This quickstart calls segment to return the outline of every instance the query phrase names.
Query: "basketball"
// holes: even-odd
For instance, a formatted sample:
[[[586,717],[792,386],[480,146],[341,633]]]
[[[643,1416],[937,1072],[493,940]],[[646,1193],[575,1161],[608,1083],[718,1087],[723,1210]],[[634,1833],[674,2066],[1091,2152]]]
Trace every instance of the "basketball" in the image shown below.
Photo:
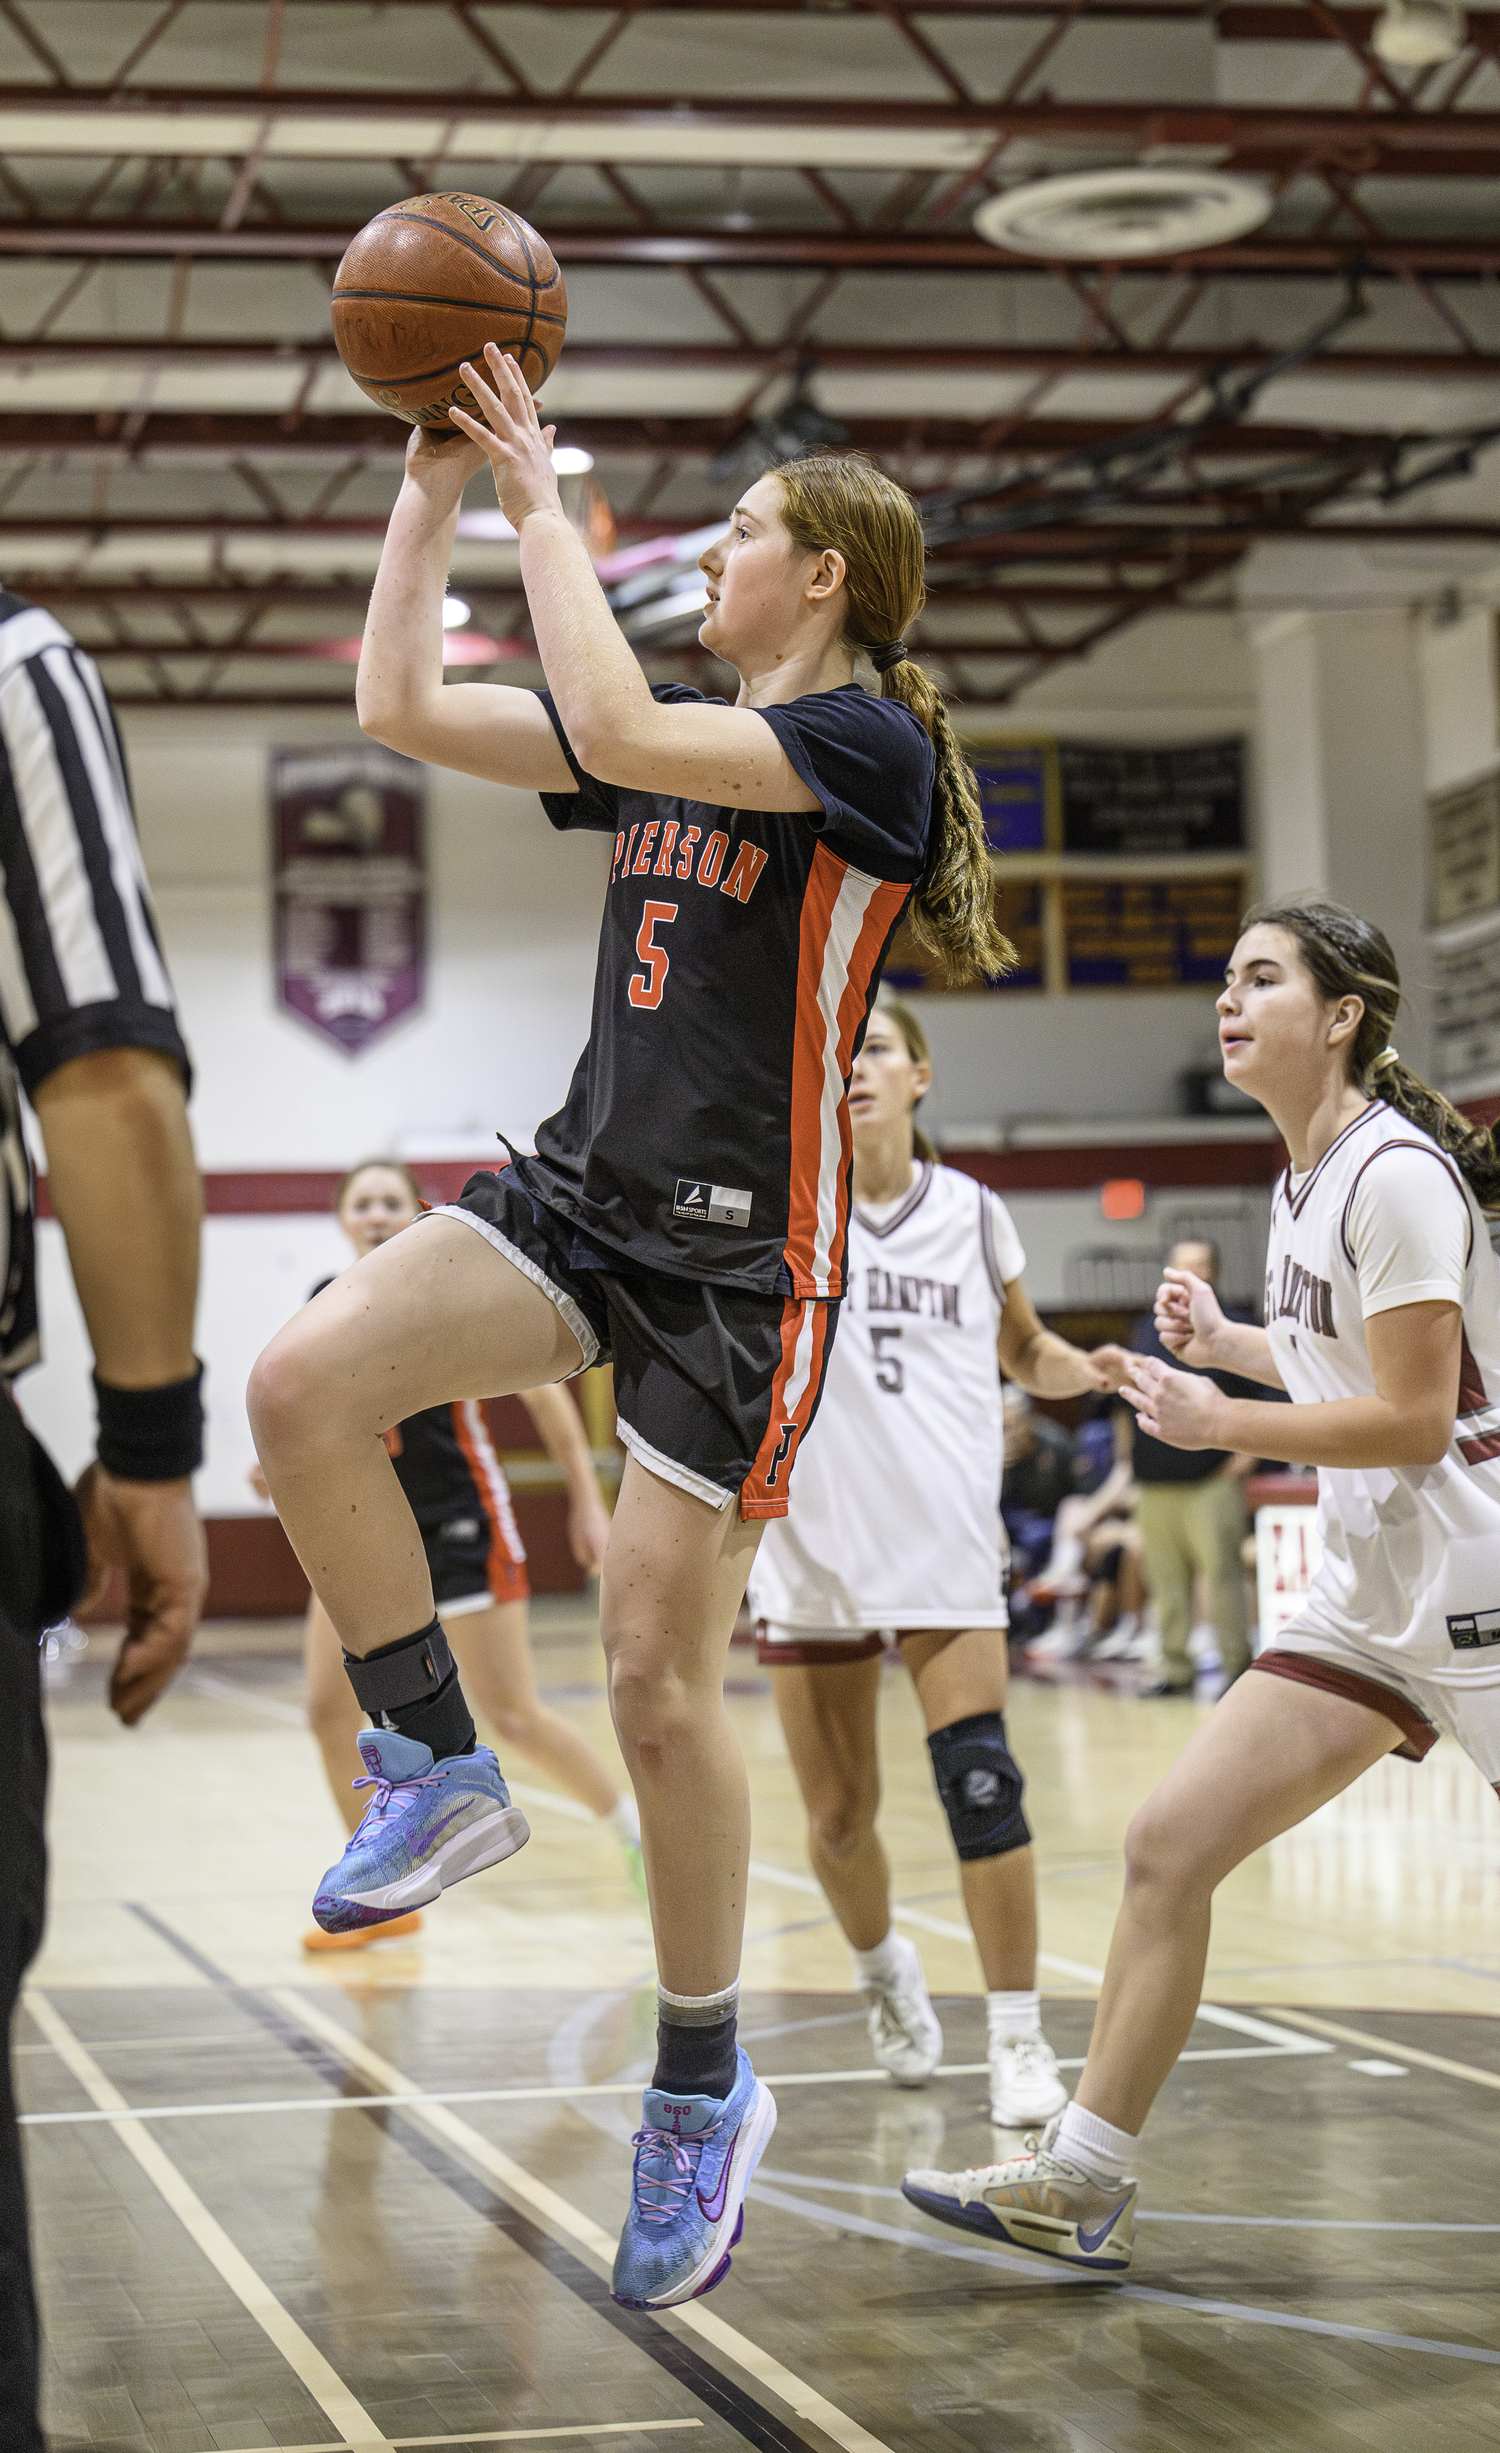
[[[449,406],[476,407],[457,370],[465,359],[481,364],[484,346],[491,341],[513,357],[534,394],[554,367],[564,339],[567,307],[565,285],[549,246],[527,222],[489,198],[449,191],[408,198],[378,214],[356,235],[339,264],[332,296],[332,326],[339,355],[352,378],[373,401],[412,425],[447,427]]]

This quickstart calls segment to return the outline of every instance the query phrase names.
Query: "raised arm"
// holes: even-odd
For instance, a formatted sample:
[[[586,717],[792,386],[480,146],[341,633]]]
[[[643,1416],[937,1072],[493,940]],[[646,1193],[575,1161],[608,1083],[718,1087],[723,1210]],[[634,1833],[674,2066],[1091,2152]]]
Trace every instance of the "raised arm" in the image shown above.
[[[442,608],[464,486],[484,456],[459,437],[440,445],[417,428],[408,446],[406,475],[390,520],[367,616],[357,678],[356,701],[361,728],[372,737],[412,758],[522,788],[570,794],[578,788],[544,708],[533,691],[478,683],[447,687],[443,681]]]
[[[455,409],[453,417],[492,463],[500,505],[519,533],[522,575],[541,659],[565,731],[585,772],[608,784],[770,812],[813,812],[820,803],[792,765],[770,725],[753,708],[658,704],[610,610],[581,540],[563,513],[551,460],[551,429],[542,429],[534,400],[510,360],[491,345],[484,373],[465,363],[462,375],[485,414],[482,421]],[[842,560],[833,555],[832,586],[842,585]],[[810,678],[800,687],[828,687],[824,678]]]
[[[206,1591],[205,1551],[189,1475],[166,1453],[123,1456],[107,1443],[102,1428],[112,1393],[180,1392],[181,1406],[164,1395],[163,1408],[191,1414],[197,1365],[192,1345],[198,1274],[201,1191],[179,1068],[174,1058],[152,1050],[122,1047],[87,1053],[56,1068],[31,1093],[46,1151],[51,1202],[64,1231],[71,1269],[93,1348],[101,1405],[101,1442],[116,1470],[95,1461],[78,1490],[97,1585],[112,1566],[124,1570],[127,1588],[127,1631],[111,1684],[111,1703],[128,1726],[138,1720],[167,1685],[188,1650]]]

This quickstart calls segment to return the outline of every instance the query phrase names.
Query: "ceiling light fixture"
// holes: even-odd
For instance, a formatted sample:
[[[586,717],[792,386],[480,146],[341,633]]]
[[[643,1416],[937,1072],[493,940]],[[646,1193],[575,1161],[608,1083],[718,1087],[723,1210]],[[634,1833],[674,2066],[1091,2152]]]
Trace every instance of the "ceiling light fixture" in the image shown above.
[[[552,465],[557,476],[562,477],[586,474],[594,468],[594,456],[582,446],[558,445],[552,451]]]
[[[987,200],[974,214],[974,228],[991,244],[1020,255],[1106,262],[1174,255],[1222,244],[1260,226],[1273,210],[1271,192],[1259,181],[1205,167],[1126,168],[1065,175],[1034,181]]]
[[[461,628],[471,620],[471,609],[468,603],[456,596],[445,595],[442,607],[442,624],[445,631],[453,631]]]
[[[1464,45],[1468,35],[1464,11],[1445,0],[1389,0],[1373,28],[1371,40],[1377,56],[1387,64],[1417,67],[1440,65],[1454,58]]]

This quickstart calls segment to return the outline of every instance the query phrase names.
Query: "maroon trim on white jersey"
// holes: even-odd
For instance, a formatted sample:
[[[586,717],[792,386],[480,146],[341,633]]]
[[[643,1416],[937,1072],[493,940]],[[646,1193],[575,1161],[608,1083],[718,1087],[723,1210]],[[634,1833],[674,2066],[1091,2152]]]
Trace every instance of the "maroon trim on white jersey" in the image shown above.
[[[1468,1226],[1468,1240],[1465,1257],[1466,1268],[1473,1252],[1473,1217],[1466,1197],[1463,1178],[1449,1156],[1425,1137],[1421,1139],[1394,1138],[1382,1143],[1363,1160],[1352,1179],[1340,1220],[1340,1243],[1351,1269],[1357,1266],[1356,1257],[1349,1240],[1349,1221],[1352,1204],[1363,1173],[1382,1155],[1389,1150],[1409,1150],[1434,1157],[1448,1172],[1463,1199]]]
[[[893,1213],[884,1223],[877,1224],[863,1207],[855,1202],[854,1209],[863,1231],[878,1239],[884,1239],[899,1229],[909,1219],[928,1191],[933,1178],[934,1162],[923,1159],[919,1178]]]
[[[1284,1179],[1289,1207],[1294,1220],[1299,1218],[1320,1173],[1351,1134],[1362,1128],[1379,1111],[1388,1116],[1391,1112],[1384,1102],[1373,1101],[1335,1137],[1295,1190],[1292,1186],[1292,1172],[1289,1166]]]

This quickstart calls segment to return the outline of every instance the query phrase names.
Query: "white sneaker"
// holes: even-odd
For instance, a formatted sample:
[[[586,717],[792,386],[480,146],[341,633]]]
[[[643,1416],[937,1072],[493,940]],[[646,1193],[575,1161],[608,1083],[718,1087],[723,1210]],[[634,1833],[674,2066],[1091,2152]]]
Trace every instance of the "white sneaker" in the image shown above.
[[[1140,1630],[1139,1618],[1135,1612],[1124,1612],[1117,1619],[1112,1629],[1094,1646],[1090,1657],[1095,1661],[1132,1658],[1131,1648],[1137,1640]]]
[[[992,2040],[989,2050],[990,2114],[992,2124],[1003,2129],[1026,2130],[1060,2112],[1070,2099],[1052,2049],[1040,2032],[1028,2032],[1008,2038]]]
[[[888,1987],[867,1981],[860,1987],[870,2005],[868,2030],[876,2062],[899,2086],[923,2087],[942,2060],[944,2037],[930,1999],[917,1949],[906,1937],[895,1936],[892,1944],[901,1961],[898,1979]]]
[[[1092,1636],[1092,1629],[1088,1620],[1080,1614],[1072,1616],[1059,1616],[1045,1633],[1025,1645],[1025,1658],[1030,1663],[1064,1661],[1076,1658],[1086,1651]]]

